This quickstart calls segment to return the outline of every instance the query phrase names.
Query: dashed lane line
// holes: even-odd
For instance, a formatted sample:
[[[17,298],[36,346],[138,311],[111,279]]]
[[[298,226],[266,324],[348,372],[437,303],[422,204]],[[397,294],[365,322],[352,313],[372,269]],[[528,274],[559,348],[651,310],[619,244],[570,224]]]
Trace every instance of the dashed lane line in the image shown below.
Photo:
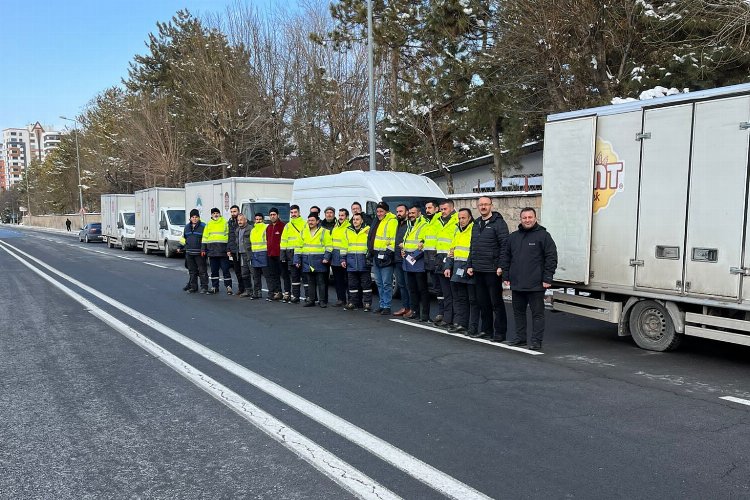
[[[743,405],[750,406],[750,400],[746,399],[739,398],[731,396],[722,396],[724,397],[720,397],[720,399],[732,402],[738,403]]]
[[[410,326],[440,333],[444,335],[457,337],[465,340],[483,343],[495,347],[516,351],[535,356],[544,354],[543,352],[511,346],[505,344],[493,342],[486,339],[472,338],[461,334],[448,332],[446,330],[427,325],[424,325],[400,319],[390,319],[390,321]]]

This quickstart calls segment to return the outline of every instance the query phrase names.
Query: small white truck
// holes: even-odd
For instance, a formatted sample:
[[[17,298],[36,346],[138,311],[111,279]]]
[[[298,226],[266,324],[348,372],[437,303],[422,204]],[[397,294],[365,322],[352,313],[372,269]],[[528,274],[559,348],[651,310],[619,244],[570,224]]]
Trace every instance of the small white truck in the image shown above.
[[[109,248],[118,246],[125,250],[136,247],[135,230],[135,196],[132,194],[103,194],[101,198],[102,238]]]
[[[750,128],[750,84],[740,85],[552,115],[548,117],[545,129],[544,152],[543,223],[558,244],[559,264],[554,280],[568,290],[553,294],[553,309],[619,324],[619,335],[630,335],[641,348],[657,351],[674,350],[685,335],[750,345],[750,223],[748,199]]]
[[[181,188],[171,188],[155,187],[141,190],[135,192],[135,232],[136,246],[146,254],[152,251],[163,251],[168,259],[177,253],[186,222],[185,205],[185,190]]]
[[[294,180],[281,178],[247,177],[233,177],[224,179],[187,183],[185,187],[185,206],[188,211],[194,208],[199,209],[201,221],[209,221],[211,208],[219,208],[226,219],[230,218],[229,212],[231,205],[237,205],[242,213],[247,216],[249,224],[253,224],[255,213],[263,213],[267,220],[269,210],[274,207],[278,209],[280,218],[285,221],[289,219],[289,208]]]

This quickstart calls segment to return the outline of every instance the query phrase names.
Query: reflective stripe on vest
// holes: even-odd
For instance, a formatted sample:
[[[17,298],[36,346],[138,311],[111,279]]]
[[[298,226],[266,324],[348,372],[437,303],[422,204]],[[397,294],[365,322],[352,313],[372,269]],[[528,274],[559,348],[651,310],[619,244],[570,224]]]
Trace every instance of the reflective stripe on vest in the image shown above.
[[[373,249],[382,251],[385,250],[394,250],[395,246],[394,238],[395,238],[397,219],[389,212],[379,224],[376,233],[373,244]]]
[[[202,242],[207,244],[212,243],[228,243],[229,231],[227,221],[222,218],[209,221],[204,228],[203,238]]]
[[[252,252],[260,252],[267,251],[267,240],[266,231],[267,225],[263,223],[259,224],[256,223],[250,233],[249,238]]]
[[[467,261],[469,255],[473,222],[470,222],[464,230],[457,229],[452,243],[454,252],[453,257],[455,261]]]
[[[347,247],[348,254],[366,254],[367,250],[367,241],[370,228],[369,226],[365,226],[361,227],[360,231],[357,233],[351,225],[346,231]]]
[[[412,228],[404,240],[403,245],[404,250],[408,252],[412,252],[418,250],[419,244],[422,240],[422,236],[423,231],[426,227],[425,221],[420,218]]]

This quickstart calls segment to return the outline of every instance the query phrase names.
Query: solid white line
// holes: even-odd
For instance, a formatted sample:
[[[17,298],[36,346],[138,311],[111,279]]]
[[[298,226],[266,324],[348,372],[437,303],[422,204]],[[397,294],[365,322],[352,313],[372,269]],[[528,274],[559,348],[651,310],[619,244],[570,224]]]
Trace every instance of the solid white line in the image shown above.
[[[117,319],[77,293],[34,267],[6,248],[3,248],[7,253],[77,302],[99,319],[145,350],[179,374],[229,408],[306,461],[342,487],[360,498],[375,499],[399,499],[397,495],[336,456],[231,390],[163,348],[136,330]]]
[[[399,469],[448,497],[458,499],[488,499],[486,495],[385,441],[377,437],[334,414],[235,362],[221,355],[147,316],[105,295],[7,243],[0,241],[0,245],[12,248],[33,261],[91,294],[221,367],[248,383],[286,404]]]
[[[725,396],[719,398],[721,399],[741,404],[745,405],[750,406],[750,400],[735,397],[731,396]]]
[[[446,330],[431,326],[400,319],[389,319],[392,321],[414,327],[437,332],[446,335],[457,337],[466,340],[483,343],[492,346],[516,351],[531,355],[542,355],[543,352],[512,346],[500,343],[492,342],[486,339],[473,338],[460,334],[448,332]]]

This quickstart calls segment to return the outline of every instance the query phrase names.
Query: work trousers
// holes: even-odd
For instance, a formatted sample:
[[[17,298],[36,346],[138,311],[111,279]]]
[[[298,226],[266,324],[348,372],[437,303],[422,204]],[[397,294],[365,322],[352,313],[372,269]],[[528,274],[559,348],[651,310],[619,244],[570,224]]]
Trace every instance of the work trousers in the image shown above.
[[[443,274],[436,274],[433,274],[439,285],[438,306],[438,314],[443,314],[443,323],[452,324],[454,319],[453,304],[453,299],[450,278],[446,278]]]
[[[544,303],[545,291],[518,291],[512,290],[512,303],[514,316],[516,340],[527,341],[527,318],[526,311],[528,306],[531,310],[532,324],[532,328],[531,343],[542,343],[545,324],[545,307]]]
[[[400,294],[400,298],[401,302],[403,308],[407,309],[411,309],[410,290],[407,278],[406,273],[403,269],[401,262],[397,262],[394,268],[394,274]]]
[[[323,271],[313,272],[306,272],[308,284],[308,290],[307,301],[312,303],[319,301],[320,305],[327,305],[325,293],[327,286],[327,281],[329,273],[328,269]]]
[[[268,256],[268,264],[266,278],[270,297],[272,297],[276,294],[282,293],[282,280],[284,277],[286,286],[285,291],[288,292],[290,288],[288,284],[289,279],[288,270],[285,263],[280,262],[280,257],[274,257]]]
[[[478,328],[480,312],[477,300],[475,285],[466,283],[451,281],[453,299],[454,317],[454,324],[462,326],[467,329],[470,334],[478,333]]]
[[[291,290],[291,299],[301,299],[302,272],[300,268],[295,265],[290,261],[289,266],[289,270]]]
[[[250,264],[250,255],[245,253],[240,255],[241,270],[242,290],[251,293],[253,289],[252,276],[252,268]]]
[[[494,272],[475,272],[474,273],[477,299],[481,314],[481,331],[492,336],[496,340],[505,340],[507,331],[507,315],[502,295],[502,285],[501,278]]]
[[[372,269],[374,273],[379,295],[379,307],[382,309],[390,309],[391,307],[393,287],[393,281],[394,265],[381,267],[375,266]]]
[[[186,254],[186,263],[189,273],[189,281],[190,289],[194,291],[198,291],[198,282],[200,277],[201,289],[206,290],[208,287],[208,279],[206,259],[200,255]]]
[[[372,285],[371,272],[369,269],[365,271],[351,271],[347,272],[348,283],[350,298],[350,303],[359,307],[359,305],[370,306],[372,302]]]
[[[414,314],[418,316],[422,320],[427,321],[430,319],[429,314],[429,292],[426,272],[405,272],[407,278],[411,308]]]
[[[232,287],[232,280],[230,272],[230,262],[228,256],[224,255],[223,256],[209,257],[209,260],[211,272],[210,279],[211,277],[211,285],[214,289],[219,287],[219,268],[222,272],[224,285],[226,287]]]
[[[256,298],[261,298],[262,292],[262,278],[265,274],[266,282],[268,285],[267,267],[252,267],[253,281],[252,296]],[[269,291],[269,298],[271,295]]]
[[[340,266],[332,266],[332,269],[337,297],[337,300],[347,304],[347,273],[346,269]]]
[[[238,293],[242,293],[245,289],[245,285],[242,278],[242,269],[241,254],[233,252],[231,254],[232,259],[231,263],[235,274],[236,279],[238,283]]]

